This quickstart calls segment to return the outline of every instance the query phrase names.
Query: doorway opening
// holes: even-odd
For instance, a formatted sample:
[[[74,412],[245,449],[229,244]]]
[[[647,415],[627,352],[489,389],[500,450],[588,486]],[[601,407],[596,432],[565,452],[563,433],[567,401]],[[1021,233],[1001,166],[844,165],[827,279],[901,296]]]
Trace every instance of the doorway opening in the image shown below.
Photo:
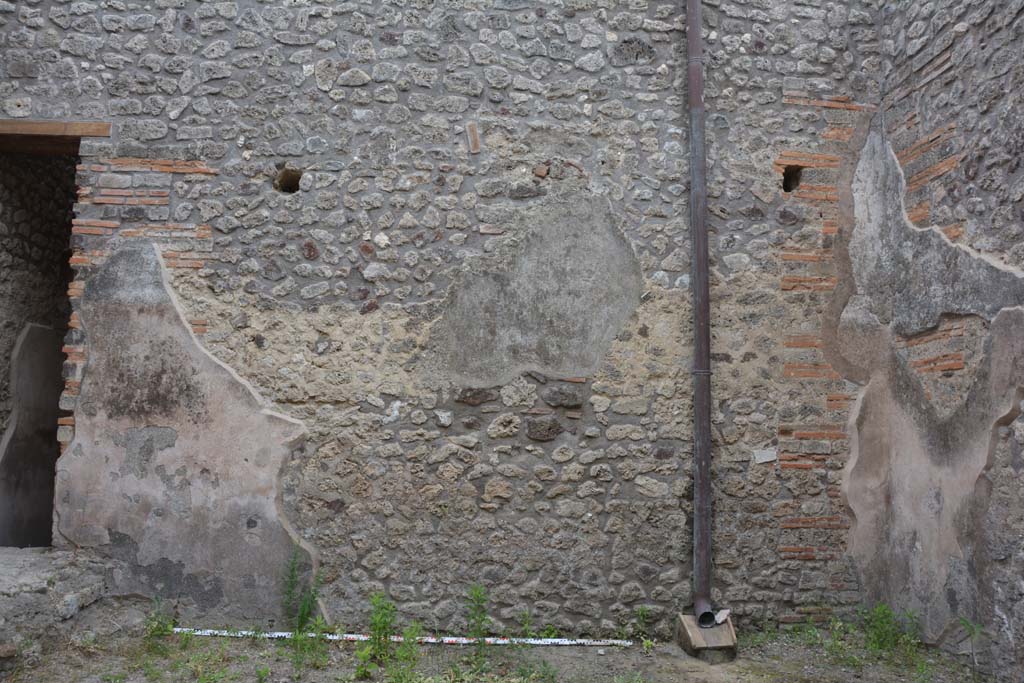
[[[77,137],[46,141],[36,136],[0,135],[0,546],[30,547],[52,545],[55,467],[60,451],[57,435],[59,417],[70,414],[59,408],[63,384],[63,344],[71,312],[67,289],[73,275],[70,265],[72,217],[76,194]]]

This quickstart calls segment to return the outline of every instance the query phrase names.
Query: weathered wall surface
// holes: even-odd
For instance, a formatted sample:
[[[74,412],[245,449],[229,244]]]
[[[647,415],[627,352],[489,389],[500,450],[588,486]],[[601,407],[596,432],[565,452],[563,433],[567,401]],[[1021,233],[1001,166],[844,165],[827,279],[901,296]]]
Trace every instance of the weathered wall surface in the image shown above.
[[[848,300],[839,322],[842,355],[870,375],[851,426],[855,457],[849,465],[845,494],[856,519],[850,550],[861,563],[869,596],[876,601],[903,605],[919,614],[928,637],[938,640],[964,616],[977,621],[988,558],[983,514],[988,504],[988,484],[981,479],[993,449],[993,429],[1016,415],[1020,391],[1019,352],[1021,309],[1012,305],[1024,299],[1024,274],[990,262],[973,250],[954,244],[936,228],[917,229],[907,218],[902,204],[904,183],[898,160],[878,129],[867,138],[854,182],[855,220],[849,248],[856,294]],[[941,314],[981,316],[991,334],[972,361],[973,381],[954,395],[932,395],[919,370],[923,367],[897,339],[933,334]]]
[[[491,590],[498,624],[512,626],[522,611],[569,632],[615,632],[642,604],[651,608],[662,633],[689,598],[689,420],[686,187],[680,56],[682,19],[668,6],[549,8],[523,4],[449,14],[437,8],[393,15],[399,45],[382,44],[353,36],[342,81],[366,84],[324,87],[344,125],[328,118],[355,150],[303,151],[290,162],[306,172],[293,196],[268,191],[277,169],[257,160],[220,165],[223,188],[206,206],[215,241],[230,242],[238,257],[217,254],[174,282],[190,311],[207,329],[203,342],[310,429],[308,456],[288,469],[286,501],[297,526],[319,551],[329,614],[345,624],[363,620],[367,593],[382,588],[400,603],[402,612],[433,627],[458,630],[465,585],[478,580]],[[820,208],[784,211],[774,162],[780,150],[850,124],[857,105],[816,107],[812,94],[853,74],[851,87],[871,91],[856,54],[875,39],[868,14],[835,6],[792,10],[807,25],[791,30],[789,10],[759,13],[733,6],[708,14],[711,68],[716,248],[718,444],[718,598],[742,614],[803,621],[808,612],[857,601],[857,584],[839,554],[844,540],[834,474],[752,462],[752,451],[788,448],[780,433],[802,447],[818,427],[801,428],[801,401],[781,413],[771,398],[788,371],[778,358],[787,300],[825,300],[829,292],[780,271],[779,252],[790,235],[824,234]],[[441,51],[435,80],[394,80],[397,102],[389,102],[387,70],[418,74],[422,40]],[[577,316],[597,299],[604,305],[605,329],[580,327]],[[837,549],[808,560],[795,548],[810,543]],[[788,51],[822,39],[835,46],[801,50],[801,64]],[[475,74],[481,88],[461,89],[462,72]],[[188,188],[197,198],[217,186],[206,181]],[[551,59],[564,40],[572,60]],[[317,103],[325,98],[306,80],[305,90]],[[738,106],[756,93],[758,112]],[[218,197],[254,193],[246,204]],[[282,151],[298,131],[273,143]]]
[[[887,75],[881,112],[863,150],[852,187],[854,217],[840,235],[848,265],[833,312],[839,335],[832,358],[843,376],[863,384],[850,425],[853,452],[843,487],[854,519],[850,545],[869,601],[881,600],[918,612],[928,637],[949,647],[969,648],[959,617],[986,626],[985,657],[1002,678],[1013,681],[1024,664],[1024,653],[1017,644],[1022,627],[1020,571],[1024,545],[1021,541],[1021,465],[1016,437],[1021,395],[1018,345],[1024,288],[1020,256],[1024,178],[1020,171],[1021,125],[1018,114],[1024,73],[1019,46],[1024,29],[1024,3],[982,2],[893,3],[881,9]]]
[[[297,544],[278,511],[278,477],[284,460],[291,455],[288,446],[302,434],[300,424],[264,409],[248,385],[211,357],[196,342],[167,287],[159,252],[149,243],[138,241],[117,249],[87,282],[78,310],[80,323],[90,339],[89,363],[77,405],[75,437],[57,465],[56,545],[96,548],[130,568],[116,589],[177,599],[183,615],[218,613],[230,619],[251,620],[276,615],[280,610],[284,572]]]
[[[466,585],[482,582],[491,591],[498,626],[511,626],[523,610],[568,632],[615,632],[640,606],[649,606],[662,633],[690,597],[689,236],[686,221],[684,18],[675,3],[574,0],[562,4],[524,1],[256,4],[159,1],[154,11],[46,2],[1,13],[7,116],[90,118],[114,121],[111,141],[83,143],[79,182],[84,187],[75,215],[76,314],[64,406],[77,408],[66,459],[108,460],[115,471],[138,443],[152,444],[154,468],[169,453],[126,429],[192,430],[186,415],[90,415],[85,397],[113,381],[111,334],[89,318],[89,283],[135,239],[159,250],[185,319],[198,340],[188,337],[177,316],[147,326],[132,318],[142,344],[157,343],[163,333],[173,337],[199,381],[214,370],[199,343],[307,429],[302,454],[287,460],[277,509],[316,554],[330,617],[357,625],[364,618],[366,595],[386,590],[406,615],[432,628],[457,629]],[[863,197],[886,209],[862,223],[895,249],[888,261],[864,261],[878,250],[855,240],[854,173],[886,80],[895,94],[903,67],[943,44],[945,34],[976,37],[1013,33],[1016,9],[983,13],[962,32],[958,20],[931,19],[937,41],[909,50],[920,9],[876,2],[705,3],[713,251],[716,600],[743,618],[803,622],[858,604],[870,575],[851,472],[850,414],[863,415],[870,374],[846,357],[837,342],[842,313],[864,309],[906,336],[938,322],[942,336],[978,368],[1001,358],[945,331],[993,325],[1012,302],[1014,274],[978,276],[976,295],[936,282],[886,279],[889,267],[929,256],[937,269],[995,267],[903,229],[893,190],[869,190],[871,173],[896,177],[874,150],[860,182]],[[888,133],[907,172],[907,193],[938,187],[949,143],[942,135],[913,148]],[[981,205],[937,188],[925,209],[906,201],[911,220],[965,205],[1003,234],[1009,221],[991,201],[1013,198],[1013,183],[991,185]],[[933,396],[951,397],[973,386],[920,344],[895,339]],[[140,568],[182,562],[110,500],[96,514],[125,537],[121,546],[146,548]],[[191,456],[179,483],[208,493],[204,465],[234,472],[240,455],[202,447]],[[179,550],[208,560],[210,536],[192,536],[186,515],[161,519],[168,537],[193,539]],[[991,131],[1015,131],[1004,114],[963,114],[975,150]],[[850,297],[879,272],[891,295],[859,308]],[[117,481],[163,496],[159,477],[129,468]],[[221,433],[244,434],[255,413],[224,415],[214,422]],[[241,533],[226,510],[197,504],[227,538]],[[907,395],[878,390],[897,407],[885,418],[910,420]],[[780,192],[785,166],[802,166],[802,182],[793,192]],[[890,305],[909,286],[922,305],[902,312]],[[950,107],[987,106],[968,95],[941,100]],[[912,442],[925,468],[933,454],[925,442]],[[992,64],[1010,62],[1001,53],[975,50]],[[1001,480],[999,496],[1012,496],[1012,479]],[[881,444],[891,424],[870,432]],[[173,589],[195,601],[201,590]]]
[[[512,214],[506,227],[511,236],[486,259],[470,260],[456,278],[429,346],[444,358],[440,370],[446,378],[471,386],[486,387],[509,383],[528,370],[559,377],[586,376],[597,367],[617,333],[639,304],[642,284],[640,268],[629,242],[616,227],[611,203],[584,191],[537,202],[529,210]],[[562,400],[564,407],[581,407]]]
[[[140,575],[164,565],[202,574],[217,556],[208,534],[189,534],[201,509],[225,535],[246,533],[219,507],[172,508],[151,498],[172,494],[153,473],[173,450],[156,447],[192,428],[185,415],[110,417],[108,401],[86,401],[116,380],[106,320],[87,293],[120,240],[150,239],[161,252],[187,319],[202,344],[308,429],[304,455],[284,466],[281,505],[294,528],[317,552],[328,614],[349,624],[361,622],[368,593],[381,588],[429,627],[460,628],[458,604],[468,584],[481,581],[492,593],[498,625],[512,625],[522,611],[570,632],[614,632],[647,605],[662,633],[689,599],[689,306],[683,17],[674,3],[575,1],[564,4],[503,0],[449,3],[315,3],[297,6],[162,1],[154,11],[46,3],[3,13],[6,115],[111,119],[116,129],[110,142],[83,141],[73,263],[78,269],[64,406],[77,409],[60,485],[70,501],[114,475],[146,502],[130,515],[111,499],[98,506],[62,502],[61,524],[107,551],[138,546]],[[810,347],[783,344],[826,305],[832,280],[821,261],[836,219],[834,163],[807,169],[802,193],[783,198],[777,161],[798,150],[827,156],[843,153],[853,122],[876,96],[878,37],[869,8],[858,3],[729,3],[706,6],[716,348],[716,599],[743,616],[792,621],[857,602],[859,588],[846,560],[837,474],[844,452]],[[177,482],[206,493],[203,469],[236,468],[238,455],[198,449]],[[170,325],[189,358],[177,369],[204,377],[209,363]],[[122,315],[144,344],[157,343],[169,325],[145,325]],[[125,453],[152,445],[152,459],[135,471]],[[160,510],[160,533],[150,536],[135,518]],[[284,165],[301,172],[294,194],[277,176]],[[170,590],[196,603],[203,586],[176,584]],[[128,438],[128,430],[163,429],[150,440]],[[190,544],[167,549],[166,539],[188,537]],[[85,462],[105,463],[97,476],[86,473]],[[199,558],[188,568],[176,552]]]

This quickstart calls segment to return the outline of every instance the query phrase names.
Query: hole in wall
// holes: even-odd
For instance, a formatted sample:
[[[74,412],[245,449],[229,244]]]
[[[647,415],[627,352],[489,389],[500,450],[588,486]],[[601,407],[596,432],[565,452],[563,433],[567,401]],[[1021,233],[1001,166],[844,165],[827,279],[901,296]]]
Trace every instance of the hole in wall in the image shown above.
[[[296,193],[300,188],[300,183],[303,173],[301,170],[290,167],[284,167],[279,169],[278,173],[273,183],[274,189],[284,193]]]
[[[39,144],[33,155],[12,152],[0,141],[0,292],[0,546],[35,547],[52,545],[52,534],[56,462],[59,457],[58,420],[70,414],[59,407],[63,387],[64,345],[71,309],[66,289],[74,274],[69,264],[77,156],[57,153],[61,146]]]
[[[783,191],[788,193],[793,191],[800,186],[802,172],[804,167],[795,165],[784,166],[783,175]]]

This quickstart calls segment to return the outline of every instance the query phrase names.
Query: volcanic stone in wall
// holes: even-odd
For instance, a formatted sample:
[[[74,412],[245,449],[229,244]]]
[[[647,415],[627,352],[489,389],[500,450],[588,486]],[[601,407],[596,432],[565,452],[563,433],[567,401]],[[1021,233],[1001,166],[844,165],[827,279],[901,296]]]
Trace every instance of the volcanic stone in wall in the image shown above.
[[[442,358],[445,376],[470,387],[487,387],[507,383],[524,372],[533,371],[552,377],[586,376],[594,370],[640,301],[642,274],[631,245],[618,228],[609,201],[585,192],[550,196],[528,207],[514,211],[506,228],[510,237],[492,254],[468,264],[455,280],[443,313],[432,334],[433,345]]]
[[[122,246],[87,282],[79,312],[88,345],[88,360],[77,408],[75,438],[58,463],[56,544],[92,547],[129,567],[116,589],[179,601],[179,611],[196,619],[215,614],[217,620],[273,618],[280,612],[282,576],[297,542],[278,508],[278,475],[292,444],[303,432],[301,424],[266,409],[250,386],[199,346],[170,291],[159,254],[149,242]]]

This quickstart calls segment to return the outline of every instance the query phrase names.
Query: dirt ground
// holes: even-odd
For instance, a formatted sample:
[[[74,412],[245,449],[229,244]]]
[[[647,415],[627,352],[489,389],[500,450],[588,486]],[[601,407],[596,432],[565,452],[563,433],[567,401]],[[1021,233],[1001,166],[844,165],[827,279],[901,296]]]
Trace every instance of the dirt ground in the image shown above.
[[[786,683],[835,683],[857,681],[868,683],[962,683],[972,678],[962,662],[933,651],[922,656],[925,663],[914,670],[899,663],[859,660],[855,651],[844,651],[842,663],[826,655],[816,635],[775,633],[747,636],[735,661],[714,666],[688,656],[674,644],[658,643],[647,653],[639,645],[630,648],[528,647],[490,646],[475,661],[472,647],[422,645],[415,673],[404,678],[392,671],[376,670],[371,680],[384,683]],[[147,637],[139,614],[130,614],[120,623],[108,624],[98,632],[80,630],[62,641],[32,645],[23,654],[16,669],[0,675],[4,683],[334,683],[355,680],[356,643],[325,643],[318,651],[296,655],[295,646],[287,641],[177,636]]]

